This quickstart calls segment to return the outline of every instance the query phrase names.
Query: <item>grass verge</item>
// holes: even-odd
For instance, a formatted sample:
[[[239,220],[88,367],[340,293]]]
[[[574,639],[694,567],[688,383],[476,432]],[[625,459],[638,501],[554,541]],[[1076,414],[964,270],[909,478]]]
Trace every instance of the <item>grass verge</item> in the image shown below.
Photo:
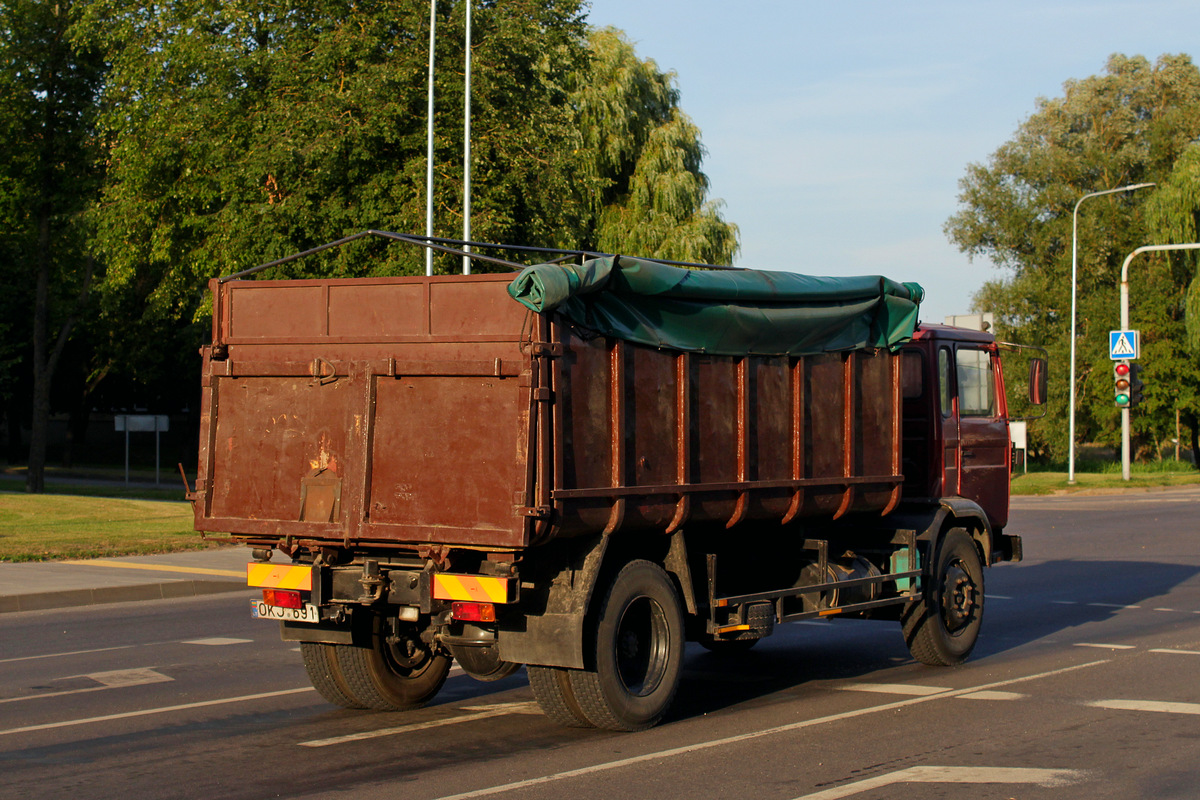
[[[192,530],[192,511],[189,503],[62,494],[33,495],[11,492],[0,492],[0,561],[33,561],[137,555],[200,549],[219,546]]]
[[[1089,491],[1117,492],[1127,490],[1200,484],[1200,471],[1187,467],[1174,472],[1157,469],[1131,469],[1130,481],[1124,481],[1120,472],[1075,472],[1075,485],[1068,484],[1068,472],[1034,472],[1013,475],[1010,492],[1014,495],[1048,495]]]

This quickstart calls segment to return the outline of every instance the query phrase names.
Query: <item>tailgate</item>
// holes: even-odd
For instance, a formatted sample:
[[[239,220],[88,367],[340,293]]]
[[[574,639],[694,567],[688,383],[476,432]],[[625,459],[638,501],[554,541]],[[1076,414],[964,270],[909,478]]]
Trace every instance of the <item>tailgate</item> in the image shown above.
[[[235,281],[214,286],[214,343],[205,356],[200,462],[195,504],[197,530],[230,532],[251,543],[277,544],[282,537],[348,545],[358,542],[455,544],[518,547],[528,544],[528,519],[521,512],[532,488],[529,359],[521,354],[520,337],[527,312],[505,293],[508,275],[467,277],[366,279],[323,281]]]

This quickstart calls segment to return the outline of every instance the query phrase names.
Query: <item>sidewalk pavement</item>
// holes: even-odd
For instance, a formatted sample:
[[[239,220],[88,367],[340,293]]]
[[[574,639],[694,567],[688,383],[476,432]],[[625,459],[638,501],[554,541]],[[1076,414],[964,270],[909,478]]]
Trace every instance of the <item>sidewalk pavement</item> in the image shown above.
[[[246,564],[252,560],[250,548],[239,546],[224,546],[206,550],[154,555],[71,561],[0,563],[0,613],[49,609],[107,603],[188,597],[248,589],[246,583]]]

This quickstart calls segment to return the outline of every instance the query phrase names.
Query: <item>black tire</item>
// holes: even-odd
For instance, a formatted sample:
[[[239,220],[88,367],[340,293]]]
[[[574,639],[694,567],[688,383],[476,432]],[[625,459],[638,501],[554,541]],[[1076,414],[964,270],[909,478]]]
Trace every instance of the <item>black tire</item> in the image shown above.
[[[601,605],[597,619],[592,650],[594,666],[590,669],[569,671],[570,685],[584,715],[595,727],[620,731],[644,730],[658,723],[669,707],[676,693],[681,675],[684,644],[682,609],[677,591],[662,568],[648,561],[633,561],[622,568],[613,581]]]
[[[343,677],[352,698],[363,707],[382,711],[402,711],[420,707],[435,696],[444,683],[450,668],[451,660],[448,656],[432,652],[415,637],[396,646],[390,645],[378,631],[378,618],[371,636],[372,647],[333,645],[334,664]]]
[[[530,685],[537,703],[547,717],[558,724],[570,728],[589,728],[594,727],[585,714],[576,699],[570,684],[569,671],[563,668],[535,666],[529,665],[527,669]]]
[[[302,642],[300,647],[306,670],[312,684],[326,701],[345,708],[360,709],[366,707],[355,699],[336,665],[331,645],[319,643]]]
[[[952,666],[964,662],[974,648],[981,628],[984,602],[984,585],[982,561],[971,537],[963,529],[951,529],[941,541],[930,569],[922,576],[922,598],[906,607],[902,615],[902,630],[911,655],[920,662],[935,666]]]

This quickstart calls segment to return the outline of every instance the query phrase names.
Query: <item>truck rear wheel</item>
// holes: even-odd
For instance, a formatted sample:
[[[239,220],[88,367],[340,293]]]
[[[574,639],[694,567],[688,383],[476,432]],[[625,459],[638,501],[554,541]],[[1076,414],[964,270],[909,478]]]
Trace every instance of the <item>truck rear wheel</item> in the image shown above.
[[[937,551],[933,568],[922,577],[922,596],[903,610],[902,623],[906,643],[912,656],[922,663],[937,666],[950,666],[962,663],[970,654],[976,644],[982,621],[984,597],[983,567],[978,551],[968,533],[961,529],[951,529],[944,537]]]
[[[431,651],[416,635],[391,642],[376,629],[371,635],[372,647],[333,645],[333,651],[336,669],[340,672],[353,699],[363,707],[377,710],[392,711],[408,710],[422,706],[436,695],[444,683],[450,668],[451,657]]]
[[[302,642],[300,647],[307,674],[312,684],[326,701],[346,708],[359,709],[367,707],[355,699],[340,672],[335,661],[334,646],[322,643]]]
[[[582,711],[594,726],[611,730],[634,731],[652,727],[662,718],[674,697],[681,677],[684,642],[682,610],[677,591],[666,573],[659,566],[647,561],[634,561],[621,568],[600,606],[594,638],[594,666],[590,669],[568,671],[570,685]]]
[[[545,715],[553,721],[565,727],[578,728],[590,728],[594,726],[585,715],[576,698],[570,683],[569,670],[559,667],[548,667],[528,665],[527,669],[530,685],[537,703]]]

